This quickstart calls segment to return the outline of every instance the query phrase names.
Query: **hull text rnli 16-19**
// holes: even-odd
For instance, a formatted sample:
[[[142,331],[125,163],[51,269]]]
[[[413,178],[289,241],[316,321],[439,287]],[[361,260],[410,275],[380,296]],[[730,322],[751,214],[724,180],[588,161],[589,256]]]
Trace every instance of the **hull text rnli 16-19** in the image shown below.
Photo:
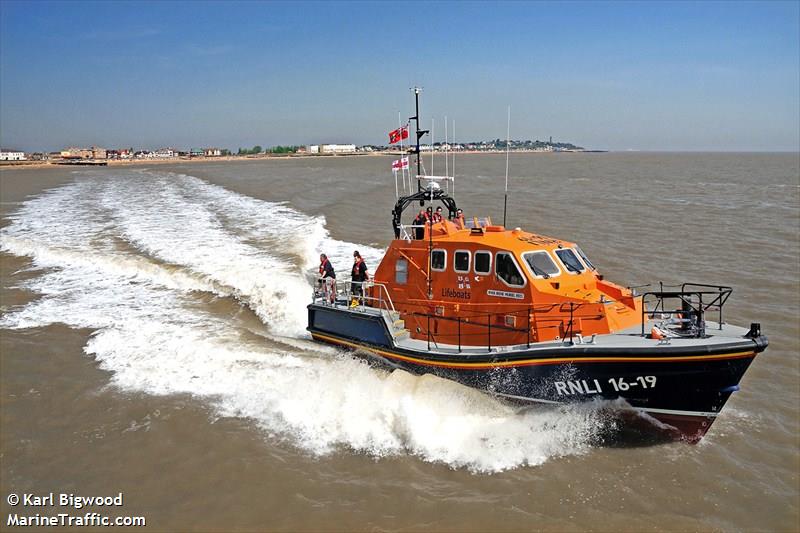
[[[707,432],[757,354],[768,346],[757,322],[746,329],[723,322],[723,308],[732,291],[731,287],[689,283],[640,294],[604,279],[576,243],[518,229],[508,229],[485,218],[464,218],[449,190],[453,178],[424,175],[419,158],[419,139],[428,132],[419,129],[419,90],[417,90],[416,143],[409,151],[416,154],[416,191],[398,197],[393,214],[394,237],[372,279],[366,282],[355,306],[351,306],[351,282],[318,291],[308,309],[308,330],[315,340],[349,348],[396,368],[418,374],[429,373],[518,402],[563,403],[594,399],[621,400],[623,405],[660,421],[657,426],[694,443]],[[404,223],[405,208],[418,205],[444,209],[442,218],[431,209],[417,216],[413,224]],[[405,184],[406,160],[398,165]]]

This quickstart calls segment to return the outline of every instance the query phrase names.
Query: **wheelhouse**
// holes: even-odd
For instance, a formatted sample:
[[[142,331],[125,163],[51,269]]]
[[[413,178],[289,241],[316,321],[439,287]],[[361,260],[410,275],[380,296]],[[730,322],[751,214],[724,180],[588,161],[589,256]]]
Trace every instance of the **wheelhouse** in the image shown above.
[[[384,286],[396,309],[409,328],[412,337],[462,345],[486,345],[492,335],[492,344],[517,344],[562,339],[565,335],[609,333],[638,324],[641,319],[641,303],[630,290],[604,280],[584,253],[575,243],[493,224],[491,218],[483,216],[456,218],[457,205],[446,193],[436,188],[430,188],[413,197],[420,205],[442,203],[450,215],[440,222],[425,223],[423,227],[403,224],[402,212],[411,202],[400,200],[394,210],[395,235],[384,260],[376,270],[375,282]]]

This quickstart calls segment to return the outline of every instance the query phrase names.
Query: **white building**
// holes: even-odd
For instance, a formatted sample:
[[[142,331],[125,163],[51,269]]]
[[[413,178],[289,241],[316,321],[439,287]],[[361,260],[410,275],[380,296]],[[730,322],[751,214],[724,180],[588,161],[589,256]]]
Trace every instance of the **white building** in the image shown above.
[[[22,161],[27,159],[25,156],[24,152],[12,149],[1,148],[0,151],[0,160],[11,161]]]
[[[320,146],[320,152],[324,153],[343,154],[356,153],[356,146],[353,144],[324,144]]]
[[[319,147],[320,149],[319,145],[310,145],[308,146],[307,147],[307,153],[312,154],[317,154],[320,152]]]
[[[221,156],[221,149],[217,148],[205,148],[204,151],[204,155],[208,157],[214,157]]]

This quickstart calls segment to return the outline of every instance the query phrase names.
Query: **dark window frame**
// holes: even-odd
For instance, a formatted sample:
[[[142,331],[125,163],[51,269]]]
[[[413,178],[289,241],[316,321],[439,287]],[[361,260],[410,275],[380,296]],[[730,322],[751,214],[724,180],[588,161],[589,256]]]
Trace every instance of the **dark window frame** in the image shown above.
[[[461,249],[454,251],[453,265],[453,269],[456,273],[465,274],[469,274],[472,263],[472,253],[468,250]],[[466,254],[467,258],[467,264],[466,269],[458,269],[457,267],[459,254]]]
[[[526,267],[532,276],[538,279],[547,279],[559,276],[562,272],[561,269],[546,250],[531,250],[523,253],[522,256]],[[556,269],[555,273],[544,272],[546,275],[537,274],[531,265],[526,256],[531,255],[535,255],[537,254],[544,255]]]
[[[507,286],[515,288],[524,288],[527,283],[527,279],[516,260],[513,253],[506,251],[502,251],[495,253],[495,266],[494,270],[495,276],[503,282]],[[514,284],[509,282],[498,273],[498,267],[501,261],[500,257],[507,257],[510,259],[511,263],[515,268],[517,274],[523,282],[520,284]]]
[[[479,250],[473,253],[473,272],[478,275],[482,275],[487,276],[492,274],[493,261],[492,252],[487,250]],[[488,266],[486,271],[479,271],[477,268],[478,261],[477,259],[478,255],[484,255],[488,256]]]
[[[581,261],[577,253],[570,248],[561,248],[555,250],[555,254],[565,269],[568,274],[575,275],[581,274],[586,271],[586,268]],[[570,254],[577,264],[578,271],[577,272],[571,268],[569,262],[562,258],[562,254],[569,256]],[[576,267],[574,264],[572,267]]]
[[[441,272],[445,271],[447,267],[447,251],[443,249],[432,249],[430,257],[430,267],[432,271]],[[434,267],[434,255],[439,253],[443,254],[443,259],[441,268]]]

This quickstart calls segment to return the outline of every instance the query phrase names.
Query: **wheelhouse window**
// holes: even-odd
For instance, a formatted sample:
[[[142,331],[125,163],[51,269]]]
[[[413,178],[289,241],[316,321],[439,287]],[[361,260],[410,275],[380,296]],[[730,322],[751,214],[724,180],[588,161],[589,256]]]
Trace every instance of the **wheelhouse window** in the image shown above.
[[[470,251],[456,251],[454,255],[454,271],[462,273],[468,273],[470,269]]]
[[[446,250],[433,250],[431,253],[431,269],[437,271],[444,271],[446,267]]]
[[[561,272],[558,267],[546,251],[536,251],[522,254],[524,259],[534,276],[541,278],[549,278],[557,275]]]
[[[520,287],[524,286],[525,282],[524,278],[520,272],[511,254],[507,252],[497,252],[495,260],[495,271],[498,277],[505,282],[508,286]]]
[[[596,270],[595,266],[592,263],[585,254],[579,246],[575,246],[574,249],[578,254],[588,268],[592,270]]]
[[[476,274],[490,275],[491,271],[491,252],[485,251],[479,251],[475,252],[474,265],[474,270]]]
[[[556,250],[556,254],[569,273],[580,273],[586,270],[573,250],[568,248],[565,249],[560,249]]]
[[[405,259],[399,259],[396,261],[395,276],[395,280],[397,284],[407,284],[408,268],[408,261]]]

